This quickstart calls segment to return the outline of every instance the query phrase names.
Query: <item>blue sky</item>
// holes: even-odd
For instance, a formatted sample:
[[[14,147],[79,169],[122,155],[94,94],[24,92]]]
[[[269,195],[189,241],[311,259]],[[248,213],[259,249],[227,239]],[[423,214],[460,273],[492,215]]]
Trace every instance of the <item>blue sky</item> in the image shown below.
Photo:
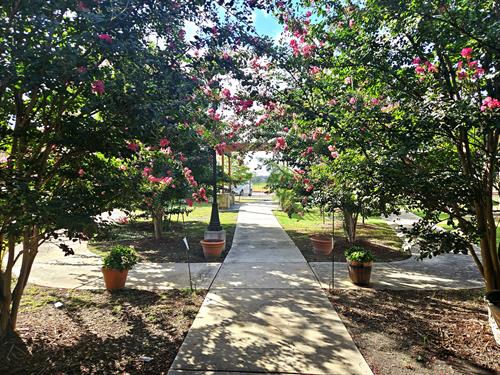
[[[256,10],[254,13],[254,25],[256,29],[259,34],[269,36],[273,38],[280,34],[283,28],[274,17],[274,16],[261,10]]]

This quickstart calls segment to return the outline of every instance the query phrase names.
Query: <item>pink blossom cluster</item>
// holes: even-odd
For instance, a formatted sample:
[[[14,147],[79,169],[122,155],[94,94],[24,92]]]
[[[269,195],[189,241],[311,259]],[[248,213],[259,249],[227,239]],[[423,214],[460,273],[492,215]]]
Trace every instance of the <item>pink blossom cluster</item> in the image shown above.
[[[269,117],[269,114],[265,113],[263,114],[257,118],[257,120],[255,124],[258,127],[262,125]]]
[[[215,147],[215,149],[218,155],[223,155],[227,146],[226,142],[224,142],[217,144]]]
[[[459,80],[463,80],[471,77],[474,78],[478,78],[485,74],[485,70],[479,66],[479,61],[475,60],[474,62],[472,59],[473,49],[469,47],[462,49],[461,54],[462,58],[466,59],[466,60],[464,65],[464,61],[460,60],[457,65],[457,71],[456,73]]]
[[[427,60],[423,60],[419,57],[417,57],[412,60],[412,63],[415,67],[415,71],[420,81],[424,80],[427,73],[436,73],[439,71],[438,70],[437,66],[431,63]]]
[[[207,112],[209,117],[213,120],[218,121],[222,120],[221,119],[221,114],[217,112],[216,111],[214,108],[209,108]]]
[[[488,96],[484,99],[480,108],[480,110],[484,112],[484,111],[488,110],[492,111],[495,109],[500,108],[500,100]]]
[[[170,145],[170,141],[166,138],[162,138],[159,143],[161,148],[162,148],[166,147]]]
[[[98,37],[99,39],[109,44],[111,44],[113,41],[112,37],[108,34],[102,33],[103,34],[99,34]]]
[[[235,101],[234,105],[235,113],[238,114],[251,108],[254,102],[250,99],[240,99],[237,97],[233,96],[233,98]]]
[[[282,137],[278,137],[276,140],[275,146],[274,149],[275,151],[284,150],[287,148],[287,144],[286,140]]]
[[[189,168],[185,167],[184,166],[183,172],[184,176],[188,182],[191,186],[196,187],[199,185],[192,174],[192,172]]]
[[[105,92],[105,86],[103,81],[101,80],[95,80],[95,81],[91,83],[91,89],[92,93],[95,93],[99,95],[103,95]]]
[[[137,152],[139,149],[139,145],[137,143],[133,142],[129,142],[127,145],[127,148],[132,151],[135,152]]]
[[[338,152],[336,151],[336,147],[332,145],[330,145],[329,144],[328,149],[332,158],[335,159],[339,156]]]
[[[197,191],[199,192],[194,192],[192,195],[193,199],[197,202],[203,202],[201,201],[208,202],[208,199],[206,195],[206,191],[204,188],[201,188]]]

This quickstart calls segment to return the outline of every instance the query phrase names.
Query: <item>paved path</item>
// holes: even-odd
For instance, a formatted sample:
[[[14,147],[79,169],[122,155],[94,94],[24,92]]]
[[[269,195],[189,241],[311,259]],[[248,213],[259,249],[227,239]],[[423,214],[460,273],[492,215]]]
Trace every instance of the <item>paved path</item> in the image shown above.
[[[210,372],[223,373],[260,373],[264,372],[312,374],[372,374],[370,370],[320,286],[307,262],[281,227],[272,212],[272,205],[269,201],[245,205],[241,208],[232,247],[215,280],[168,374],[197,374]]]
[[[463,289],[484,287],[484,282],[475,264],[470,255],[460,254],[444,254],[430,259],[418,260],[419,251],[417,246],[410,247],[406,240],[404,246],[411,251],[412,255],[409,259],[395,262],[374,262],[370,287],[376,289],[391,289],[395,290],[414,289]],[[332,262],[312,262],[310,264],[323,287],[327,288],[331,285],[332,277]],[[409,227],[420,218],[411,212],[403,212],[398,216],[392,215],[387,218],[387,223],[395,229],[400,237],[404,236],[399,230],[400,226]],[[346,264],[335,262],[334,270],[335,274],[334,284],[335,288],[350,289],[360,288],[349,281]]]
[[[100,269],[102,264],[101,257],[89,251],[86,242],[80,243],[71,243],[76,255],[66,256],[55,244],[48,243],[41,246],[36,258],[31,272],[29,281],[33,284],[50,287],[74,289],[104,289],[103,277]],[[139,263],[134,269],[130,271],[127,280],[127,287],[139,289],[178,289],[190,287],[187,263]],[[196,288],[205,289],[209,287],[219,268],[221,263],[192,263],[191,268],[193,283]],[[19,270],[21,262],[18,261],[14,270],[15,274]]]

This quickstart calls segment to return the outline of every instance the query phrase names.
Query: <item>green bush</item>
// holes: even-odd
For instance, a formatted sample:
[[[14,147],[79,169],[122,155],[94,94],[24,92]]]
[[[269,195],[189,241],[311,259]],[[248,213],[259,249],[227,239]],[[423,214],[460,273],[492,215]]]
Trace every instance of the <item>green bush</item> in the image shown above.
[[[125,270],[129,270],[135,266],[138,262],[138,257],[135,251],[132,247],[118,245],[113,247],[109,253],[103,259],[103,267],[108,269]]]
[[[365,249],[359,246],[353,246],[349,248],[343,253],[348,261],[365,262],[370,262],[375,260],[375,258],[371,251]]]

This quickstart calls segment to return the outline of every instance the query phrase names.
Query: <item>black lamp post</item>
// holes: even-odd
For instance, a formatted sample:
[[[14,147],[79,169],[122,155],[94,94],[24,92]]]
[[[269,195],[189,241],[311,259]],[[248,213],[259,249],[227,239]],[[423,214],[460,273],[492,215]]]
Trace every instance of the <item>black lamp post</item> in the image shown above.
[[[211,216],[210,221],[208,227],[208,231],[222,231],[222,227],[220,223],[219,212],[218,208],[217,195],[217,168],[216,153],[215,149],[212,149],[212,164],[213,172],[212,170],[213,199],[212,205]]]

